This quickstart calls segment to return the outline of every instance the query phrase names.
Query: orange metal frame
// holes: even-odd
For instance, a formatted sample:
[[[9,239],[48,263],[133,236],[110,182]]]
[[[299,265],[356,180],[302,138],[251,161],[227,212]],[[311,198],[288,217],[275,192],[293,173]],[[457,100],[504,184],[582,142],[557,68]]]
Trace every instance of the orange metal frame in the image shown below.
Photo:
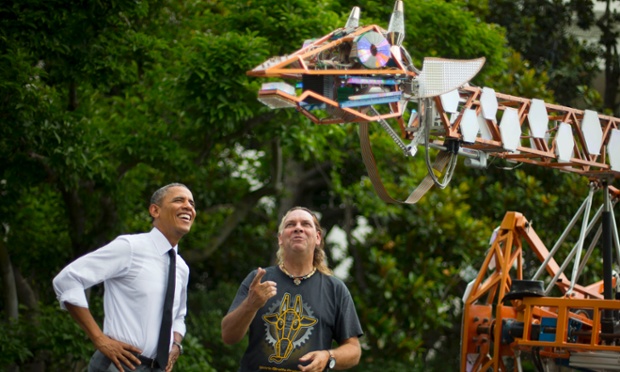
[[[569,162],[558,163],[556,153],[556,141],[557,127],[548,128],[549,142],[529,136],[528,116],[532,103],[530,99],[508,95],[495,92],[498,102],[498,111],[502,111],[508,108],[516,108],[523,131],[520,141],[520,145],[515,153],[505,151],[502,146],[502,138],[497,121],[484,119],[486,124],[493,138],[489,140],[478,137],[474,144],[463,144],[463,147],[485,151],[489,151],[492,156],[508,159],[513,161],[533,164],[578,173],[588,177],[597,178],[607,175],[619,178],[620,172],[612,171],[607,162],[607,146],[612,129],[620,129],[620,118],[604,115],[598,115],[603,135],[601,147],[597,154],[589,153],[585,144],[585,138],[581,128],[580,123],[584,115],[584,111],[564,106],[545,103],[549,121],[562,122],[571,125],[574,139],[574,155]],[[462,113],[466,109],[474,109],[479,116],[482,110],[480,99],[482,89],[478,87],[464,87],[459,90],[460,97],[464,104],[460,108],[461,114],[451,123],[449,114],[445,112],[439,98],[435,98],[435,102],[445,133],[446,138],[461,140],[459,130],[462,118]]]
[[[533,341],[530,327],[525,327],[523,337],[515,341],[514,348],[528,350],[532,347],[542,347],[546,349],[548,355],[560,358],[568,358],[567,351],[576,352],[592,350],[601,351],[613,351],[620,352],[620,346],[604,345],[600,336],[601,332],[600,326],[601,314],[603,310],[620,310],[620,302],[598,299],[584,299],[543,297],[541,298],[527,297],[522,300],[523,310],[523,319],[526,324],[535,324],[541,318],[541,309],[546,309],[545,316],[558,318],[554,341]],[[568,318],[577,319],[589,328],[587,330],[592,336],[583,336],[573,341],[568,341]],[[577,310],[590,310],[593,315],[592,319],[585,317],[580,313],[576,313]]]
[[[462,326],[461,371],[507,371],[504,358],[515,358],[515,351],[530,351],[534,347],[542,348],[541,354],[548,357],[568,358],[571,352],[594,350],[620,351],[620,346],[601,345],[600,335],[600,314],[602,310],[620,310],[620,302],[604,300],[600,290],[602,281],[587,286],[575,285],[569,297],[556,298],[552,297],[526,297],[521,300],[511,300],[509,305],[502,302],[503,297],[510,291],[512,279],[523,279],[523,239],[542,262],[550,254],[524,216],[516,212],[507,212],[500,226],[498,233],[464,302],[463,322]],[[531,325],[539,324],[543,317],[558,319],[554,341],[533,341]],[[508,345],[502,343],[502,327],[504,320],[513,320],[525,323],[523,336]],[[578,319],[592,336],[567,341],[568,318]],[[552,278],[560,269],[555,260],[551,258],[545,268]],[[556,285],[564,294],[569,286],[568,279],[562,273]],[[582,314],[585,309],[593,313],[593,318],[589,319]]]
[[[352,43],[355,38],[371,30],[383,34],[387,31],[376,25],[361,27],[343,37],[338,38],[334,35],[342,29],[336,30],[310,43],[301,49],[289,55],[274,57],[246,73],[250,76],[263,77],[275,77],[287,79],[300,80],[302,75],[371,76],[380,76],[403,79],[403,78],[414,79],[418,74],[408,70],[403,66],[401,58],[391,58],[397,66],[388,68],[373,69],[369,68],[359,69],[349,69],[327,68],[318,64],[320,54],[337,48],[344,43]],[[305,91],[299,96],[294,96],[278,90],[259,90],[258,97],[275,97],[294,104],[299,111],[316,124],[339,124],[353,122],[370,122],[395,118],[403,129],[404,123],[402,118],[405,105],[400,102],[388,103],[389,113],[374,115],[367,115],[367,107],[355,109],[351,108],[342,108],[338,102],[311,91]],[[319,118],[301,104],[309,97],[316,99],[339,113],[326,118]],[[396,85],[394,91],[399,90]]]
[[[318,68],[315,63],[320,53],[334,48],[345,42],[352,42],[354,38],[370,31],[374,31],[380,33],[385,34],[386,31],[377,25],[371,25],[366,27],[362,27],[343,37],[330,41],[338,30],[333,31],[319,39],[315,40],[303,48],[289,55],[278,57],[274,57],[252,70],[248,71],[246,75],[261,77],[274,77],[300,79],[302,75],[392,75],[415,76],[417,75],[407,70],[400,63],[398,58],[393,60],[398,64],[397,68],[383,69],[342,69]]]

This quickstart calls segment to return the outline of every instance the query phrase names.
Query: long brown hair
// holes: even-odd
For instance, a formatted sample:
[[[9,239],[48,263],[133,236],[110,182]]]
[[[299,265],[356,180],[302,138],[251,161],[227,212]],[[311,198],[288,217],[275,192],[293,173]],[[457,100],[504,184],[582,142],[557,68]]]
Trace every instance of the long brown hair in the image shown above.
[[[278,235],[279,237],[284,229],[284,222],[291,212],[298,210],[305,211],[311,215],[316,229],[321,234],[321,242],[315,247],[313,259],[313,266],[320,272],[326,275],[333,275],[332,270],[328,267],[324,248],[324,233],[316,214],[307,208],[299,206],[297,206],[288,210],[281,220],[278,230]],[[277,261],[278,265],[283,264],[283,257],[284,251],[280,245],[277,252]]]

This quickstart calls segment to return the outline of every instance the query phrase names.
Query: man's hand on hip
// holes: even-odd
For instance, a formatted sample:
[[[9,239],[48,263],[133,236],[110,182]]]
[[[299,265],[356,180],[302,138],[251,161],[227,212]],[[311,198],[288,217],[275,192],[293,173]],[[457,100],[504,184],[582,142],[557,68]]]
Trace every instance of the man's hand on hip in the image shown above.
[[[104,335],[95,342],[95,347],[102,353],[109,358],[119,371],[124,371],[122,365],[125,365],[133,370],[136,365],[141,365],[140,361],[135,354],[140,354],[142,351],[138,348],[132,345],[116,340]]]

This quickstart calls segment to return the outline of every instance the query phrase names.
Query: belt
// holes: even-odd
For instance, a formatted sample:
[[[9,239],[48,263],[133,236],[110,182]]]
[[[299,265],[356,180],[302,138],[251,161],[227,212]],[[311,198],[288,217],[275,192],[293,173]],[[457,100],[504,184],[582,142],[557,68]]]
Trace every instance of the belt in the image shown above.
[[[160,368],[159,364],[156,360],[146,357],[142,355],[139,354],[135,356],[140,360],[141,364],[142,365],[146,366],[152,369],[155,369]]]

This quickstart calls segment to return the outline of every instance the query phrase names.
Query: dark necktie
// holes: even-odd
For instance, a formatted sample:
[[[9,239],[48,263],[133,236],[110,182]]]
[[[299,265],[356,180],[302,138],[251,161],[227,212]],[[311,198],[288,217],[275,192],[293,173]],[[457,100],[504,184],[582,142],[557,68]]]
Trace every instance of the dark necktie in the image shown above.
[[[170,341],[172,326],[172,312],[174,296],[176,274],[176,254],[174,249],[170,249],[168,253],[170,257],[168,274],[168,278],[163,310],[162,318],[157,349],[156,359],[161,369],[165,369],[167,365],[168,361]]]

